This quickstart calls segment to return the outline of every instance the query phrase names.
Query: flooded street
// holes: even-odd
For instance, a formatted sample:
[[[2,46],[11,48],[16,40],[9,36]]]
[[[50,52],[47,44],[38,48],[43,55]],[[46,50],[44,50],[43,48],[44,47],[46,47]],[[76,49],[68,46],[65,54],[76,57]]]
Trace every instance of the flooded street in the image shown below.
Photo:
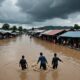
[[[79,51],[72,49],[68,48],[64,46],[55,45],[55,44],[42,40],[34,38],[30,39],[29,36],[25,35],[15,38],[10,39],[0,40],[0,80],[80,80],[80,51]],[[48,63],[49,66],[47,71],[34,71],[32,65],[36,64],[39,56],[40,51],[41,52],[43,52],[47,59]],[[56,70],[52,70],[51,67],[51,62],[55,51],[56,52],[57,52],[59,57],[63,60],[63,63],[59,63],[58,69]],[[22,55],[25,55],[25,57],[28,63],[29,67],[29,69],[25,71],[22,71],[20,67],[19,66],[19,60],[20,60]]]

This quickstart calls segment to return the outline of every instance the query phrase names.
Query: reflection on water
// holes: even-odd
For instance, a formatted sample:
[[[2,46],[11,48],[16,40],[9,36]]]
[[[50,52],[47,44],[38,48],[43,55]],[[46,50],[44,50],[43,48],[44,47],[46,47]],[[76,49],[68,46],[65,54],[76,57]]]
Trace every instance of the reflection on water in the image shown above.
[[[43,71],[42,71],[38,74],[40,74],[40,80],[46,80],[46,73]]]
[[[39,39],[35,38],[34,37],[34,42],[38,45],[44,46],[42,47],[49,49],[47,50],[52,50],[53,52],[53,46],[55,49],[55,44],[54,44],[50,42],[44,41],[43,39],[43,41]]]
[[[54,70],[52,73],[52,78],[53,80],[57,80],[59,75],[58,70]]]
[[[25,72],[21,72],[20,75],[20,80],[27,80],[27,73]]]

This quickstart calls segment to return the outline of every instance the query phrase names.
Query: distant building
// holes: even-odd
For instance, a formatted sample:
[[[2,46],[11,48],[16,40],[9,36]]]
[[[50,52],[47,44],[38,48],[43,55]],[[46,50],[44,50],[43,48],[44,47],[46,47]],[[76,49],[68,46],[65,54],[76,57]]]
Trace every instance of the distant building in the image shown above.
[[[59,37],[59,35],[60,35],[66,32],[65,30],[50,30],[43,32],[41,35],[42,39],[44,39],[50,41],[57,42]]]
[[[80,31],[70,31],[65,33],[61,35],[60,34],[61,39],[63,39],[66,43],[66,45],[70,45],[72,47],[80,48]]]

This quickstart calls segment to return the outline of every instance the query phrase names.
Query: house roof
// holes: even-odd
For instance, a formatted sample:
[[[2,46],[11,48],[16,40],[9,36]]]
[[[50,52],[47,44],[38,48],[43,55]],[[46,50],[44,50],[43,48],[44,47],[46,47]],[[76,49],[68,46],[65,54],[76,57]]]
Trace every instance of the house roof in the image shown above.
[[[13,31],[7,30],[0,30],[0,32],[4,34],[7,33],[11,33]]]
[[[76,38],[80,38],[80,31],[70,31],[65,33],[59,36],[63,37],[71,37]]]
[[[55,35],[65,30],[49,30],[44,32],[41,34],[48,35]]]

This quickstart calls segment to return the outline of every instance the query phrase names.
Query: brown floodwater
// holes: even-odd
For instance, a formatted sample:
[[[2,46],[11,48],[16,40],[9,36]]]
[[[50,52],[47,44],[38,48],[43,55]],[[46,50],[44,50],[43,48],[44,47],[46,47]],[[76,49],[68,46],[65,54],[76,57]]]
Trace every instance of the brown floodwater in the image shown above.
[[[79,51],[72,49],[71,49],[67,47],[53,44],[53,43],[42,40],[35,38],[30,39],[30,37],[26,35],[22,35],[24,36],[18,36],[20,37],[10,39],[0,40],[0,80],[80,80],[80,51]],[[41,71],[37,68],[39,68],[39,63],[37,66],[33,67],[32,66],[33,64],[34,66],[37,62],[39,55],[40,52],[43,52],[46,57],[48,62],[48,66],[46,71]],[[52,59],[55,51],[56,53],[57,51],[58,56],[63,60],[63,63],[59,63],[59,65],[57,70],[52,70],[51,67],[52,67],[51,64]],[[25,57],[27,61],[29,66],[28,70],[22,71],[20,67],[19,66],[19,60],[20,60],[22,55],[25,55]],[[32,69],[36,68],[36,71]]]

